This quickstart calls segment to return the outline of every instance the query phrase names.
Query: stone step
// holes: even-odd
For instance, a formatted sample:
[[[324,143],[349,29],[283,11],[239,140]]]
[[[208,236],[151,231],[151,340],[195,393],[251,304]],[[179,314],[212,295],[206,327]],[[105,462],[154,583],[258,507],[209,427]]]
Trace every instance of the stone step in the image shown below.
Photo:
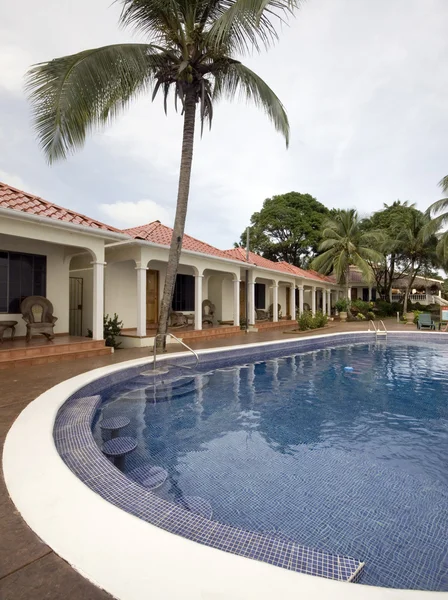
[[[44,356],[48,356],[66,353],[100,349],[104,348],[104,340],[92,340],[90,341],[86,341],[60,344],[49,342],[33,346],[20,346],[16,348],[3,349],[0,345],[0,362],[30,358],[36,358]]]
[[[42,354],[37,356],[25,357],[22,358],[12,357],[6,360],[2,360],[0,363],[0,370],[38,365],[41,365],[77,359],[108,355],[112,353],[113,348],[102,346],[102,347],[90,349],[75,349],[70,351],[46,354]]]

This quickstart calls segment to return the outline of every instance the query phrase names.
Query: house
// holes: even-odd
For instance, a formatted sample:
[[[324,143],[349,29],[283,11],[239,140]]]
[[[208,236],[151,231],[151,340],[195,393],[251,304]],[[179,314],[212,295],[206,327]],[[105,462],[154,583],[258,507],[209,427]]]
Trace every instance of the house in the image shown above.
[[[430,277],[417,276],[413,283],[413,287],[409,296],[409,301],[426,305],[440,303],[442,285],[442,281]],[[349,297],[353,300],[359,299],[365,301],[377,300],[377,288],[373,287],[371,282],[366,282],[361,272],[356,266],[351,265],[349,275]],[[391,297],[386,299],[392,302],[403,302],[405,293],[409,282],[407,275],[403,275],[394,281]]]
[[[162,296],[172,230],[158,221],[137,227],[120,230],[0,182],[0,320],[18,320],[16,336],[25,336],[25,327],[20,314],[20,301],[28,295],[44,295],[52,301],[57,319],[54,333],[85,336],[90,329],[96,341],[103,338],[103,315],[117,313],[123,322],[123,346],[145,346],[152,342],[157,324],[160,300]],[[243,248],[221,250],[185,234],[173,301],[173,310],[189,314],[195,330],[202,330],[202,300],[209,299],[216,307],[215,319],[238,330],[245,313],[245,296],[248,295],[249,323],[256,324],[256,309],[267,309],[273,303],[273,323],[279,322],[280,315],[296,319],[296,305],[299,313],[308,308],[314,312],[319,309],[328,314],[342,291],[333,279],[312,271],[306,271],[284,262],[275,263],[250,251],[248,258]]]

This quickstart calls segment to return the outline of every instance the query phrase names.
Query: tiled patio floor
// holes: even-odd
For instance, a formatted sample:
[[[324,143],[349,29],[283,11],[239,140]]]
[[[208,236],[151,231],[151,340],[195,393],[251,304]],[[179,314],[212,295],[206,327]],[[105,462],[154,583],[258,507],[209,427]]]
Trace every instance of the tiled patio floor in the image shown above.
[[[8,495],[2,474],[0,481],[0,600],[93,600],[110,598],[110,596],[92,585],[55,554],[29,529],[15,509]],[[149,355],[149,348],[139,349],[120,350],[111,355],[52,364],[51,366],[36,366],[0,372],[0,436],[2,448],[7,431],[22,410],[36,397],[49,388],[66,379],[95,368]],[[367,323],[333,324],[328,329],[300,334],[283,333],[279,331],[270,331],[233,336],[222,340],[190,342],[194,349],[216,347],[300,337],[304,335],[357,330],[366,331]],[[401,329],[414,330],[414,326],[405,326],[388,319],[386,327],[390,330]]]

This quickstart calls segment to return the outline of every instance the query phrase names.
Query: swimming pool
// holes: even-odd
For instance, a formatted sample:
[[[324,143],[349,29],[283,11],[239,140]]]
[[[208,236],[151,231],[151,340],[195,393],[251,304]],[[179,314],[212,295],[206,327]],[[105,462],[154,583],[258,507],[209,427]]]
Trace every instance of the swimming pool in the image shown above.
[[[168,386],[159,380],[155,386],[141,373],[101,390],[102,402],[93,431],[98,445],[102,444],[101,419],[119,415],[129,416],[130,423],[124,434],[137,438],[138,449],[126,459],[126,472],[148,463],[166,469],[169,478],[153,493],[162,499],[182,505],[184,498],[199,497],[211,505],[214,521],[340,555],[355,556],[366,563],[360,582],[377,586],[448,591],[448,471],[445,463],[448,444],[448,346],[424,341],[404,343],[391,337],[386,343],[363,343],[294,352],[285,347],[272,358],[259,356],[256,363],[236,357],[202,362],[194,376],[184,369],[171,369]]]

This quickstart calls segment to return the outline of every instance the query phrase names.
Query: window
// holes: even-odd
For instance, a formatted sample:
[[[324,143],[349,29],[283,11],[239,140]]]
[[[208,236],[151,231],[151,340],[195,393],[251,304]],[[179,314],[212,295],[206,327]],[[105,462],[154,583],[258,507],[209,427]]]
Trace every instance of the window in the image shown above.
[[[258,309],[265,309],[266,307],[266,288],[265,284],[255,283],[255,308]]]
[[[175,311],[194,311],[195,299],[195,286],[194,277],[190,275],[177,275],[172,304],[172,309]]]
[[[26,254],[12,252],[0,251],[0,312],[17,314],[20,313],[20,305],[23,299],[32,295],[46,296],[46,256]]]

